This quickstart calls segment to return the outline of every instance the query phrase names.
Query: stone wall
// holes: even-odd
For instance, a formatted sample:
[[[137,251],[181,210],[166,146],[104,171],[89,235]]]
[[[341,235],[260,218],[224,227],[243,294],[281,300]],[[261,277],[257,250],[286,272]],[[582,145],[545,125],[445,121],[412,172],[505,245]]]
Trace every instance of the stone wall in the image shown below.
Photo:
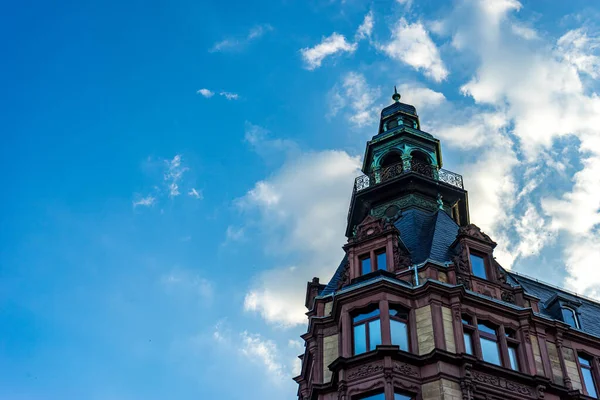
[[[557,349],[555,343],[551,342],[546,342],[547,348],[552,370],[552,379],[554,383],[558,384],[563,385],[563,376]]]
[[[531,334],[530,338],[531,340],[531,344],[534,357],[535,364],[537,375],[545,376],[545,374],[539,346],[539,342],[537,337]]]
[[[442,307],[442,316],[444,335],[446,350],[455,354],[456,350],[455,339],[454,334],[452,313],[451,309],[447,307]]]
[[[434,337],[433,322],[432,320],[431,305],[425,306],[415,310],[415,315],[417,332],[418,342],[418,355],[427,354],[435,348]]]
[[[334,360],[338,358],[338,333],[333,335],[324,337],[323,340],[323,382],[325,383],[331,381],[332,373],[328,367]]]
[[[422,391],[422,400],[462,400],[462,392],[459,383],[450,380],[444,379],[440,379],[441,380],[426,383],[421,387]]]
[[[571,380],[572,385],[573,389],[577,389],[582,390],[582,385],[578,368],[575,357],[575,352],[570,348],[563,347],[563,355],[568,376]]]

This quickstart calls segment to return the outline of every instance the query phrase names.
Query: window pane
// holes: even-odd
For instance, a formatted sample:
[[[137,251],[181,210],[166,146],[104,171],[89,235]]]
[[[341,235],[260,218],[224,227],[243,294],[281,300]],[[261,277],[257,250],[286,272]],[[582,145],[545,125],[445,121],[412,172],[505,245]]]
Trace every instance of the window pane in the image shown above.
[[[471,334],[469,333],[464,333],[464,337],[465,351],[467,354],[473,355],[472,345],[472,341]]]
[[[371,312],[358,315],[353,318],[354,323],[356,323],[379,315],[379,309],[376,309],[372,311]]]
[[[354,354],[360,354],[366,352],[366,325],[362,324],[354,327]]]
[[[385,270],[387,269],[386,264],[386,253],[385,252],[377,254],[377,268],[380,270]]]
[[[371,272],[371,262],[370,258],[366,258],[361,260],[361,264],[362,276]]]
[[[576,316],[573,310],[572,309],[563,307],[562,309],[562,313],[563,321],[568,324],[572,327],[576,328],[578,327],[577,325]]]
[[[482,353],[484,361],[498,365],[501,365],[499,351],[497,342],[487,339],[481,338],[480,344],[481,342]]]
[[[369,350],[374,350],[376,345],[380,345],[381,343],[381,335],[380,320],[374,320],[376,321],[369,322],[369,327],[370,343]]]
[[[496,331],[495,328],[485,324],[486,323],[479,323],[478,326],[479,331],[482,332],[490,333],[491,334],[496,335]]]
[[[391,329],[391,336],[392,344],[399,346],[401,350],[408,351],[408,338],[407,327],[405,323],[391,319],[390,321]]]
[[[585,388],[589,396],[596,398],[597,398],[597,394],[593,378],[591,369],[585,368],[586,367],[582,368],[582,373],[584,380],[585,384]]]
[[[585,366],[591,367],[591,364],[589,360],[581,357],[579,357],[579,361],[580,365]]]
[[[470,258],[472,270],[473,275],[474,275],[481,278],[486,279],[485,265],[484,260],[483,258],[473,254],[470,254]]]
[[[517,350],[514,346],[509,346],[508,349],[509,358],[510,362],[511,368],[516,371],[519,371],[517,354]]]
[[[409,400],[412,399],[408,396],[396,393],[394,395],[394,400]]]
[[[379,393],[381,394],[378,394],[362,398],[360,399],[365,400],[385,400],[385,394],[383,393]]]

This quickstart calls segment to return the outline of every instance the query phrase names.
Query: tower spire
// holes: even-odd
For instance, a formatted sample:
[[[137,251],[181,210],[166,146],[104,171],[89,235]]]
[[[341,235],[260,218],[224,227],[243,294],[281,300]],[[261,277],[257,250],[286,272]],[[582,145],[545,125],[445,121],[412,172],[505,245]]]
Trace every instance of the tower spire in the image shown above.
[[[392,97],[392,98],[395,102],[399,102],[399,101],[401,97],[399,93],[397,91],[396,86],[394,86],[394,93]]]

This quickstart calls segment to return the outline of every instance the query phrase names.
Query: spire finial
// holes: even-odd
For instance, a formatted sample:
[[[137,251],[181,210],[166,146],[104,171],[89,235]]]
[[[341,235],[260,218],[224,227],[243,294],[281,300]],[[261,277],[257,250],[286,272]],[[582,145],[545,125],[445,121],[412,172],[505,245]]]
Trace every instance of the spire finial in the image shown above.
[[[392,97],[392,98],[395,102],[399,102],[400,98],[401,98],[400,94],[398,94],[396,87],[395,85],[394,87],[394,93]]]

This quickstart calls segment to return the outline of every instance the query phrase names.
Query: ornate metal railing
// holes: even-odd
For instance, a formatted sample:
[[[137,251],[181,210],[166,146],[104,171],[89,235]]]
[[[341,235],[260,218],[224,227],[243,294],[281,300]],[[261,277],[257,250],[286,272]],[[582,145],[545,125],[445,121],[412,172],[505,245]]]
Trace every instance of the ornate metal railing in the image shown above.
[[[355,179],[354,191],[358,192],[393,179],[403,174],[410,173],[415,173],[463,189],[463,180],[462,176],[453,172],[442,169],[438,169],[431,165],[421,161],[414,159],[408,162],[400,163],[378,169],[367,175],[361,175]]]

